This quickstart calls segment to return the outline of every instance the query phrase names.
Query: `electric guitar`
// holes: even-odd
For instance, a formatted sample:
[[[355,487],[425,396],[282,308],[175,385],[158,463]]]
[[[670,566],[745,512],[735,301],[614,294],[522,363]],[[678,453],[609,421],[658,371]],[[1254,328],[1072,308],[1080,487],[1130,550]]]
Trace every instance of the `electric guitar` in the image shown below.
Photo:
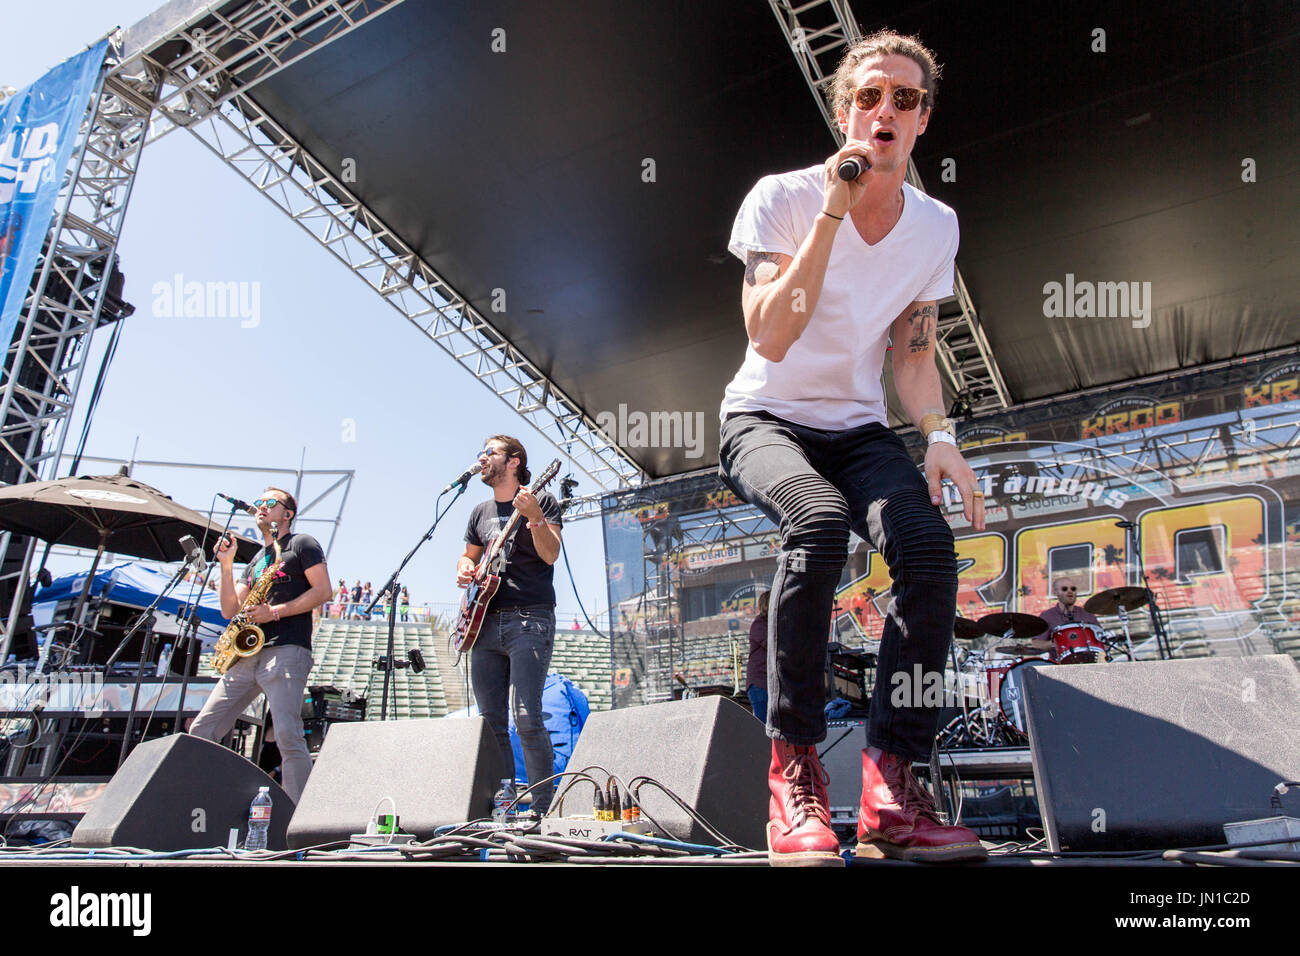
[[[463,597],[453,637],[453,645],[458,658],[469,650],[476,640],[490,604],[500,585],[507,561],[504,549],[518,527],[522,514],[516,509],[495,537],[477,566]],[[560,468],[560,460],[555,458],[528,490],[535,495],[554,479]]]

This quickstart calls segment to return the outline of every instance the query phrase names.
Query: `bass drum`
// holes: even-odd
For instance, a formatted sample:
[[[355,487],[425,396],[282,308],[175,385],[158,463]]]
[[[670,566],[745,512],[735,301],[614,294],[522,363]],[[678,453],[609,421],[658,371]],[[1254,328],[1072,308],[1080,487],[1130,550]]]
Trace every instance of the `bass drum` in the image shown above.
[[[1003,675],[998,693],[1000,711],[1005,720],[1027,740],[1027,722],[1024,701],[1024,680],[1025,668],[1044,666],[1058,666],[1056,662],[1044,659],[1030,658],[1018,662]]]

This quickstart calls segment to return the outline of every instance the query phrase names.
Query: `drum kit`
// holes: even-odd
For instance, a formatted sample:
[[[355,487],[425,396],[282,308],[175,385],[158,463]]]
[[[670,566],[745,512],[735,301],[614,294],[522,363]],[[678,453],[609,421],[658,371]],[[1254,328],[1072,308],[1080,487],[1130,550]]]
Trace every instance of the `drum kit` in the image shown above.
[[[1087,601],[1083,608],[1094,615],[1119,615],[1123,634],[1112,634],[1091,623],[1071,622],[1051,627],[1045,619],[1031,614],[1008,612],[989,614],[977,620],[956,618],[951,660],[957,677],[962,712],[938,732],[939,748],[1022,746],[1028,739],[1023,690],[1025,669],[1033,667],[1105,663],[1133,658],[1128,612],[1147,604],[1147,592],[1144,588],[1121,587],[1099,592]],[[964,659],[958,660],[958,644],[972,645],[991,637],[1001,639],[992,647],[963,647]]]

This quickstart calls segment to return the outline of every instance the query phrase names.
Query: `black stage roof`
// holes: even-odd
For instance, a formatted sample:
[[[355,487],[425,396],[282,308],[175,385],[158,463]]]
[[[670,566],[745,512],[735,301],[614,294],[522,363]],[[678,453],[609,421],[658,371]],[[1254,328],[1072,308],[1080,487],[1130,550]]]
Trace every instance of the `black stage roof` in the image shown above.
[[[703,460],[672,449],[629,449],[655,478],[716,462],[716,407],[746,347],[738,300],[742,267],[724,251],[735,210],[757,177],[824,160],[834,144],[766,0],[529,0],[410,0],[254,88],[253,97],[330,169],[355,159],[355,193],[593,417],[606,410],[705,411],[708,440]],[[1110,2],[1070,5],[1044,13],[1024,3],[904,3],[887,6],[854,0],[863,31],[885,25],[921,35],[945,65],[934,119],[913,156],[929,191],[957,209],[963,231],[958,261],[1014,401],[1021,402],[1293,345],[1300,341],[1300,8],[1288,2],[1186,4]],[[1044,285],[1076,280],[1150,282],[1155,308],[1149,329],[1125,318],[1067,319],[1044,317]],[[492,311],[494,289],[506,290],[506,312]],[[943,181],[944,160],[955,160],[955,182]],[[655,182],[643,182],[644,160],[654,160]],[[1106,52],[1093,52],[1101,29]]]

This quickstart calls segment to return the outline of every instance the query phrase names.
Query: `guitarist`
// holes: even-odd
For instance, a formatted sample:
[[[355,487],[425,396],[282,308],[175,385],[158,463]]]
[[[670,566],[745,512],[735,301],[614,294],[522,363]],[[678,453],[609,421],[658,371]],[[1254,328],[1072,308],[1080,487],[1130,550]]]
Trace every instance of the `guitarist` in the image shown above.
[[[561,510],[555,498],[546,490],[535,495],[526,487],[530,480],[526,451],[517,439],[503,434],[488,438],[478,460],[482,466],[481,480],[493,490],[493,498],[478,505],[471,514],[465,537],[466,547],[457,564],[457,584],[464,589],[473,580],[478,563],[516,508],[524,518],[506,547],[506,565],[479,634],[471,649],[471,676],[476,703],[496,737],[507,768],[514,777],[514,757],[508,730],[507,708],[511,702],[530,784],[554,775],[550,736],[543,723],[542,693],[552,653],[555,628],[553,566],[560,554]],[[540,815],[550,806],[554,785],[548,782],[533,789],[532,809]]]

